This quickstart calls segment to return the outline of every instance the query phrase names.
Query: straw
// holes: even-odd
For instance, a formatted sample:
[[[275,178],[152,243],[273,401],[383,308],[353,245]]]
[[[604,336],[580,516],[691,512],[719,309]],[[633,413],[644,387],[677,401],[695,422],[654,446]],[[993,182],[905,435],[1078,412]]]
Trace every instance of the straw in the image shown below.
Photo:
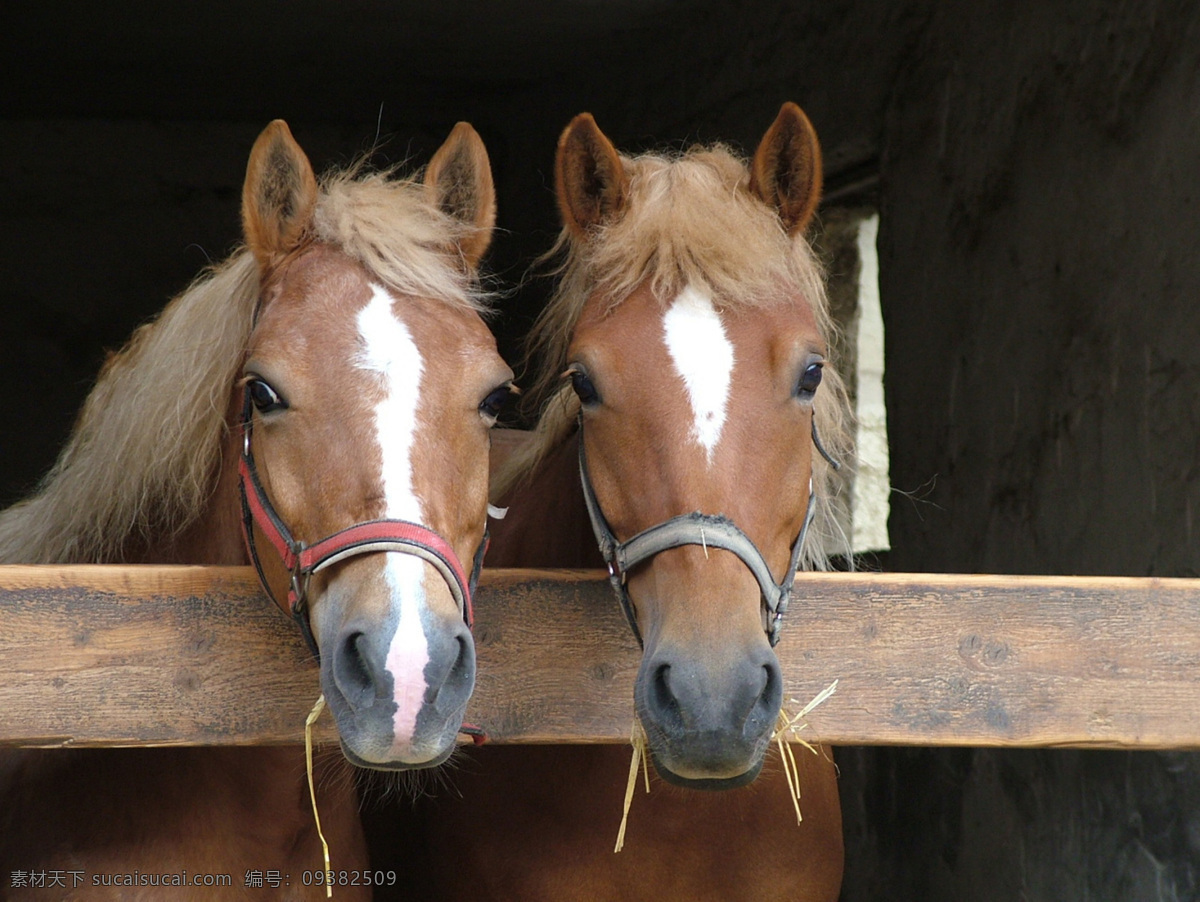
[[[633,750],[630,766],[626,791],[624,800],[623,813],[614,852],[619,853],[623,848],[629,813],[634,795],[638,771],[640,762],[644,772],[646,794],[650,793],[649,772],[647,754],[646,736],[640,723],[635,719],[631,733],[631,742]]]
[[[796,714],[792,715],[782,708],[779,715],[776,731],[772,738],[779,746],[781,760],[788,786],[789,794],[797,816],[797,824],[802,823],[801,801],[801,791],[798,766],[791,746],[792,742],[799,743],[815,755],[819,753],[815,747],[799,736],[799,731],[809,726],[805,720],[806,716],[835,693],[839,681],[835,679],[832,683],[818,694]],[[788,699],[789,704],[800,704],[796,699]],[[790,732],[791,738],[786,738]]]
[[[324,859],[326,898],[332,898],[332,872],[329,848],[322,830],[316,801],[313,772],[312,735],[312,728],[325,707],[325,700],[322,693],[307,717],[305,724],[305,745],[308,783],[315,824],[322,847]]]

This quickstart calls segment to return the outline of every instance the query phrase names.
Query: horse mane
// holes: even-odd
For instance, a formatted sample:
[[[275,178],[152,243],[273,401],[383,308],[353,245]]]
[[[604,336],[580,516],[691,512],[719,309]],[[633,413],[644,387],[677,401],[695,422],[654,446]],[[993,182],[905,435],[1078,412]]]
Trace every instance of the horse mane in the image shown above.
[[[481,286],[479,278],[457,250],[479,227],[461,220],[438,207],[417,174],[410,178],[394,178],[395,168],[364,174],[362,160],[343,171],[336,171],[323,178],[314,219],[316,239],[340,248],[343,252],[362,263],[372,276],[397,292],[426,296],[485,316],[490,311],[490,296]]]
[[[251,251],[240,247],[226,261],[203,272],[153,320],[137,329],[124,349],[109,356],[77,418],[72,434],[57,460],[31,496],[0,513],[0,563],[99,563],[119,561],[132,542],[148,543],[176,535],[202,515],[219,476],[231,388],[240,373],[259,298],[261,275]],[[401,293],[419,294],[482,313],[487,310],[487,296],[468,267],[450,251],[469,228],[438,208],[418,178],[396,179],[392,170],[363,174],[361,162],[323,177],[312,228],[312,239],[336,246],[361,263],[372,277]]]
[[[623,215],[581,237],[564,228],[543,261],[561,260],[551,271],[559,278],[553,295],[535,323],[526,350],[526,361],[537,360],[538,373],[527,401],[539,416],[532,438],[498,470],[494,494],[497,498],[525,481],[547,455],[573,432],[579,404],[562,379],[570,338],[589,296],[609,297],[610,310],[647,281],[660,299],[672,298],[687,285],[706,286],[718,307],[752,309],[803,297],[811,307],[821,333],[832,351],[836,330],[825,289],[823,269],[803,235],[788,236],[777,214],[750,193],[748,164],[728,148],[719,144],[672,155],[657,153],[621,157],[630,184]],[[837,471],[813,448],[813,483],[818,505],[801,564],[806,569],[827,569],[832,554],[849,556],[850,541],[840,524],[848,522],[853,445],[851,408],[844,384],[834,365],[826,364],[815,410],[816,426],[823,446],[844,465]]]

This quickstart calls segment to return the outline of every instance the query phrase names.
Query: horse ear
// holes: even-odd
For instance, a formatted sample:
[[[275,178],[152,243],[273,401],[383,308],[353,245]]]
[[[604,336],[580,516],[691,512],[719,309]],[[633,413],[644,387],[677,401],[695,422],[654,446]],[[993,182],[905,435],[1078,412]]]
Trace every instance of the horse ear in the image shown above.
[[[459,121],[426,167],[424,183],[436,205],[443,211],[467,227],[458,244],[465,262],[474,270],[491,242],[496,215],[495,189],[488,154],[481,138],[469,123]]]
[[[590,113],[583,113],[576,116],[563,132],[559,140],[556,158],[556,195],[564,225],[579,236],[595,226],[614,220],[623,212],[629,193],[629,181],[619,156],[613,145],[599,129]]]
[[[242,218],[246,240],[262,267],[266,267],[291,251],[299,244],[312,221],[317,197],[317,184],[310,162],[293,137],[284,120],[275,120],[260,134],[251,151],[242,197]]]
[[[776,209],[788,234],[794,234],[806,229],[820,200],[823,173],[820,148],[815,131],[806,115],[795,103],[787,102],[781,108],[779,114],[762,139],[751,164],[750,190],[766,203]]]

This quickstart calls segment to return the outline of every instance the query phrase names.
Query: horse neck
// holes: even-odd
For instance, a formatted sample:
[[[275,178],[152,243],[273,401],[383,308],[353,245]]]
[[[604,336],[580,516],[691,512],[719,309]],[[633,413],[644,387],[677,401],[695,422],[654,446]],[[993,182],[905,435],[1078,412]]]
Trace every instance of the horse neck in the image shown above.
[[[510,510],[503,520],[493,521],[487,563],[494,567],[540,567],[595,568],[603,566],[587,513],[579,478],[577,439],[573,434],[546,455],[529,477],[516,485],[501,501]]]
[[[223,437],[220,470],[204,509],[194,521],[174,536],[151,542],[143,548],[131,551],[127,558],[130,562],[154,564],[240,565],[248,563],[241,531],[241,509],[238,482],[238,467],[241,440],[238,425],[241,415],[241,397],[234,391],[227,411],[225,433]]]

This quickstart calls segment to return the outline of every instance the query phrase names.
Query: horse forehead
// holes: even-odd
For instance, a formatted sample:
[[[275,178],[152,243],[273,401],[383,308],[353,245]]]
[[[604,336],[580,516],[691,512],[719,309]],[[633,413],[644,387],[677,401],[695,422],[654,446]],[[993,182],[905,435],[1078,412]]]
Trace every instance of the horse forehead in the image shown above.
[[[370,320],[378,326],[394,319],[422,351],[429,369],[462,367],[476,360],[497,360],[495,340],[476,312],[437,299],[398,292],[376,281],[362,266],[335,249],[319,245],[293,262],[275,285],[267,289],[270,301],[260,322],[260,342],[271,342],[293,347],[311,347],[311,340],[317,340],[334,355],[361,348],[375,337],[364,332],[363,314],[370,309]]]
[[[370,280],[363,266],[339,250],[324,244],[315,244],[300,253],[279,271],[277,278],[282,295],[299,304],[323,304],[337,307],[346,303],[359,304]]]
[[[617,306],[608,307],[599,302],[588,305],[575,330],[571,356],[596,359],[596,364],[627,373],[634,371],[661,376],[676,375],[679,367],[689,365],[689,356],[699,356],[695,367],[706,370],[716,366],[730,366],[730,386],[769,378],[779,369],[790,369],[798,353],[824,353],[824,344],[813,309],[801,298],[760,305],[723,304],[698,286],[686,286],[663,300],[644,285]]]
[[[825,342],[818,326],[815,314],[809,305],[800,299],[789,303],[780,303],[751,310],[726,310],[722,316],[725,332],[743,362],[756,365],[744,367],[747,376],[771,374],[780,369],[788,371],[795,365],[797,356],[810,353],[825,354]]]
[[[415,295],[403,295],[397,307],[397,314],[406,324],[418,345],[427,350],[431,367],[445,367],[453,372],[476,363],[494,368],[500,361],[492,332],[476,312],[432,298]]]
[[[496,373],[503,364],[496,350],[494,338],[475,313],[457,310],[438,300],[392,292],[380,285],[373,283],[369,300],[356,315],[359,352],[352,356],[358,370],[385,377],[386,390],[392,394],[410,396],[415,410],[433,411],[457,407],[455,400],[464,394],[475,395],[482,375]]]
[[[253,341],[257,348],[270,350],[278,345],[290,350],[293,358],[304,358],[325,347],[335,353],[345,350],[342,346],[357,335],[356,314],[369,303],[372,293],[369,279],[361,268],[341,255],[324,248],[316,248],[291,263],[280,276],[268,283],[263,292],[264,299]]]

